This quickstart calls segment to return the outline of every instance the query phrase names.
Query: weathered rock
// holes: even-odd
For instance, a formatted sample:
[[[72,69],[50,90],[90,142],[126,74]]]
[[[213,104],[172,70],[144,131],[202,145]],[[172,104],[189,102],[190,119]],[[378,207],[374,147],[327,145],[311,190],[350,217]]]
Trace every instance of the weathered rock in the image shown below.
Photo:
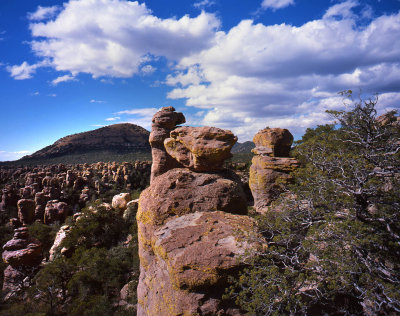
[[[164,145],[168,154],[174,158],[184,166],[199,172],[218,170],[222,169],[223,162],[233,156],[230,152],[231,148],[236,143],[237,138],[232,132],[213,127],[180,127],[170,132],[170,138],[164,139]]]
[[[287,129],[275,128],[267,128],[260,131],[254,136],[253,141],[257,147],[252,150],[255,154],[274,156],[277,157],[289,157],[289,153],[293,142],[293,137],[291,133]]]
[[[119,194],[114,196],[112,200],[112,207],[115,209],[123,211],[124,210],[127,208],[127,204],[131,201],[131,197],[129,193],[121,193]]]
[[[247,216],[235,215],[218,211],[213,212],[197,212],[174,218],[154,231],[152,240],[146,246],[148,251],[141,252],[141,270],[138,291],[138,315],[240,315],[239,310],[232,307],[224,306],[220,297],[223,292],[227,277],[239,267],[246,250],[254,249],[255,245],[247,243],[248,237],[254,230],[254,221]]]
[[[35,218],[35,201],[30,199],[20,199],[17,204],[18,208],[18,216],[21,223],[26,224],[30,224],[34,222]]]
[[[183,114],[175,111],[174,107],[164,107],[154,115],[152,119],[152,128],[149,139],[152,150],[152,159],[151,178],[150,182],[152,182],[154,178],[173,168],[180,166],[178,162],[167,153],[164,147],[164,140],[170,136],[170,133],[177,125],[185,123],[185,118]]]
[[[256,145],[252,152],[257,155],[253,157],[250,172],[249,184],[254,200],[254,205],[257,212],[262,213],[266,212],[272,201],[276,199],[283,190],[287,184],[291,182],[293,178],[291,174],[295,169],[299,167],[299,162],[293,158],[288,158],[293,138],[290,132],[286,129],[274,128],[267,128],[258,132],[255,136],[253,140]]]
[[[135,199],[137,200],[133,200],[127,203],[127,206],[123,214],[123,219],[128,222],[134,222],[136,218],[137,211],[138,209],[139,199]]]
[[[226,170],[222,173],[218,174],[212,173],[198,173],[181,168],[171,170],[156,178],[150,187],[143,191],[140,197],[138,214],[137,217],[139,222],[145,224],[158,225],[163,225],[167,219],[176,216],[180,216],[198,211],[215,211],[219,210],[236,214],[247,214],[247,208],[246,198],[239,180],[237,176],[232,172]]]
[[[61,227],[57,233],[53,244],[49,252],[49,261],[53,261],[56,257],[57,255],[57,251],[62,242],[66,237],[68,232],[69,232],[71,227],[69,225],[65,225]]]
[[[47,202],[45,210],[44,219],[44,223],[49,224],[57,222],[62,223],[64,222],[66,218],[71,212],[71,208],[68,204],[64,202],[60,202],[57,200],[52,200]]]
[[[239,268],[241,264],[239,259],[246,249],[252,249],[256,246],[246,243],[244,237],[250,235],[254,230],[254,223],[249,217],[242,215],[247,213],[246,199],[239,180],[236,175],[227,171],[216,173],[199,173],[183,168],[170,170],[154,179],[150,187],[143,191],[140,197],[137,217],[138,223],[139,253],[141,264],[141,271],[138,289],[138,315],[240,315],[237,308],[225,306],[222,298],[227,276]]]
[[[36,266],[41,262],[42,258],[42,244],[38,240],[33,238],[29,236],[28,229],[27,227],[16,228],[14,233],[14,237],[6,243],[3,247],[4,253],[3,251],[2,257],[4,262],[10,265],[14,268],[17,268],[21,266]]]

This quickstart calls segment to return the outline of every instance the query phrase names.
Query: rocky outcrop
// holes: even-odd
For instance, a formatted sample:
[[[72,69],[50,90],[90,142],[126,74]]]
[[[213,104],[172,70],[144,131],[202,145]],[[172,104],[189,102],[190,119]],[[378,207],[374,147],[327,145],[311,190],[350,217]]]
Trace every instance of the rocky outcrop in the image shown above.
[[[49,252],[49,261],[53,261],[56,257],[58,253],[59,250],[61,254],[63,249],[58,249],[60,246],[62,242],[66,237],[72,226],[66,225],[63,226],[62,225],[56,235],[54,242]]]
[[[35,274],[33,272],[40,263],[42,259],[42,244],[37,240],[29,236],[28,229],[27,227],[23,227],[15,229],[13,238],[6,243],[3,247],[2,259],[9,266],[4,270],[3,294],[14,294],[21,289],[22,281],[27,277],[31,277]]]
[[[152,150],[152,159],[151,178],[150,182],[152,182],[154,178],[171,169],[181,165],[167,153],[164,146],[164,140],[170,136],[170,132],[175,129],[177,125],[185,123],[185,118],[183,114],[175,111],[174,107],[163,107],[160,111],[155,114],[152,119],[152,128],[149,139]]]
[[[163,165],[162,173],[154,174],[151,184],[140,196],[137,216],[140,265],[140,275],[138,289],[138,315],[241,315],[240,311],[231,302],[227,303],[222,298],[228,276],[240,269],[245,255],[258,245],[248,239],[255,232],[254,221],[247,215],[247,203],[239,178],[232,172],[221,168],[224,157],[229,157],[229,151],[236,139],[231,132],[212,128],[187,128],[183,127],[170,131],[170,137],[166,137],[165,146],[168,153],[179,161],[179,167],[168,170],[167,165]],[[205,135],[212,135],[208,139]]]
[[[256,146],[252,151],[256,154],[252,160],[252,164],[250,168],[250,172],[249,185],[254,198],[254,205],[257,212],[263,213],[267,211],[269,206],[273,200],[277,198],[286,184],[293,180],[291,173],[299,166],[299,162],[293,158],[289,158],[290,147],[293,141],[293,137],[289,131],[285,129],[275,128],[267,128],[260,131],[255,135],[253,140]]]
[[[227,159],[233,157],[230,152],[232,147],[236,142],[237,138],[232,132],[213,127],[182,127],[174,129],[170,134],[170,138],[165,139],[164,144],[168,154],[175,159],[185,167],[198,172],[218,170],[222,169],[223,162]]]

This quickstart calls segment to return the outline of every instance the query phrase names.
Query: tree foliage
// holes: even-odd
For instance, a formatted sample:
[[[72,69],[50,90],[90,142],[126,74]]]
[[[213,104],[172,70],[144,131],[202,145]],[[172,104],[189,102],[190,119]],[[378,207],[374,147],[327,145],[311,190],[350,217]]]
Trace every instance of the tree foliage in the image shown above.
[[[302,163],[302,167],[296,172],[296,183],[277,202],[274,210],[259,218],[259,226],[268,243],[268,248],[251,261],[249,266],[230,289],[230,295],[236,297],[236,302],[251,314],[262,315],[301,314],[338,314],[343,315],[400,313],[400,206],[399,180],[400,176],[400,127],[394,111],[378,118],[376,110],[377,98],[355,101],[350,111],[329,111],[336,123],[309,129],[295,147],[294,154]]]

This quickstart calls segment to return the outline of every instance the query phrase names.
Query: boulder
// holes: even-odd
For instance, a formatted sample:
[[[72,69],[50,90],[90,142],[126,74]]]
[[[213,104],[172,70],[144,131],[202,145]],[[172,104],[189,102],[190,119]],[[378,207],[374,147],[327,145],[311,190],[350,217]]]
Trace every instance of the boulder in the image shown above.
[[[291,133],[287,129],[275,128],[265,128],[257,133],[254,137],[253,140],[256,146],[252,151],[256,154],[272,156],[277,157],[289,157],[289,153],[293,142],[293,137]]]
[[[127,208],[127,204],[131,201],[131,197],[129,193],[121,193],[119,194],[114,196],[112,200],[112,207],[115,209],[123,211],[124,210]]]
[[[29,224],[33,223],[35,219],[35,201],[31,199],[20,199],[17,204],[18,210],[18,217],[21,223],[26,225]]]
[[[170,132],[170,138],[164,139],[164,145],[168,154],[174,158],[185,167],[198,172],[220,170],[225,160],[232,157],[230,151],[232,147],[237,141],[237,137],[230,131],[212,127],[180,127]]]
[[[234,173],[227,170],[220,173],[199,173],[186,169],[177,168],[169,171],[158,177],[153,181],[152,185],[142,192],[139,202],[139,208],[137,218],[140,223],[155,225],[163,225],[168,218],[180,216],[198,211],[215,211],[219,210],[235,214],[247,214],[247,205],[246,198],[239,179]]]

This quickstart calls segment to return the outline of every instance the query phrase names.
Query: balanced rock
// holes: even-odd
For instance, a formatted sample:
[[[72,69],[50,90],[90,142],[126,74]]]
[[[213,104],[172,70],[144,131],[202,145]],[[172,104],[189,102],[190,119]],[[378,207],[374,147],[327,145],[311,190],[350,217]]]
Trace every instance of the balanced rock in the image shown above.
[[[140,277],[137,291],[138,299],[137,316],[150,315],[242,315],[232,302],[222,300],[228,277],[243,266],[243,255],[252,252],[258,245],[247,238],[255,232],[255,223],[247,214],[247,202],[239,178],[232,172],[221,168],[224,160],[230,156],[230,150],[237,138],[230,132],[208,127],[202,128],[191,128],[181,127],[169,132],[170,136],[165,140],[164,157],[175,161],[176,168],[171,168],[171,164],[163,164],[162,168],[156,167],[157,173],[152,179],[150,186],[141,193],[137,214],[140,266]],[[160,160],[153,157],[153,163],[159,164]],[[172,123],[169,128],[175,128]]]
[[[266,212],[269,206],[281,193],[286,185],[293,180],[292,172],[299,167],[299,162],[293,158],[288,158],[293,138],[291,134],[287,129],[273,128],[267,128],[258,132],[255,136],[253,140],[257,147],[252,150],[255,155],[252,160],[252,164],[250,168],[250,173],[249,184],[254,200],[254,205],[257,212],[262,213]]]
[[[152,129],[149,137],[149,141],[152,149],[152,159],[151,178],[150,182],[152,182],[154,178],[171,169],[181,165],[167,153],[164,147],[164,140],[170,136],[170,132],[175,129],[177,125],[185,123],[185,118],[183,114],[175,111],[174,107],[164,107],[154,115],[152,119]]]
[[[4,253],[3,251],[2,257],[4,262],[10,265],[14,268],[17,268],[21,266],[36,266],[41,262],[42,258],[42,246],[41,242],[34,238],[29,236],[28,229],[27,227],[23,227],[15,229],[14,233],[14,237],[6,243],[3,247]]]
[[[18,208],[18,217],[21,223],[24,224],[32,224],[35,219],[35,207],[36,209],[35,201],[30,199],[20,199],[17,204]]]
[[[237,141],[237,137],[230,131],[224,130],[214,127],[180,127],[170,132],[170,138],[165,139],[164,145],[168,154],[174,158],[185,167],[198,172],[218,170],[222,169],[223,162],[227,159],[232,157],[230,151],[232,147]]]
[[[272,156],[277,157],[289,157],[289,153],[293,142],[293,137],[291,133],[287,129],[275,128],[265,128],[257,133],[254,137],[253,140],[256,146],[252,151],[256,154]]]

